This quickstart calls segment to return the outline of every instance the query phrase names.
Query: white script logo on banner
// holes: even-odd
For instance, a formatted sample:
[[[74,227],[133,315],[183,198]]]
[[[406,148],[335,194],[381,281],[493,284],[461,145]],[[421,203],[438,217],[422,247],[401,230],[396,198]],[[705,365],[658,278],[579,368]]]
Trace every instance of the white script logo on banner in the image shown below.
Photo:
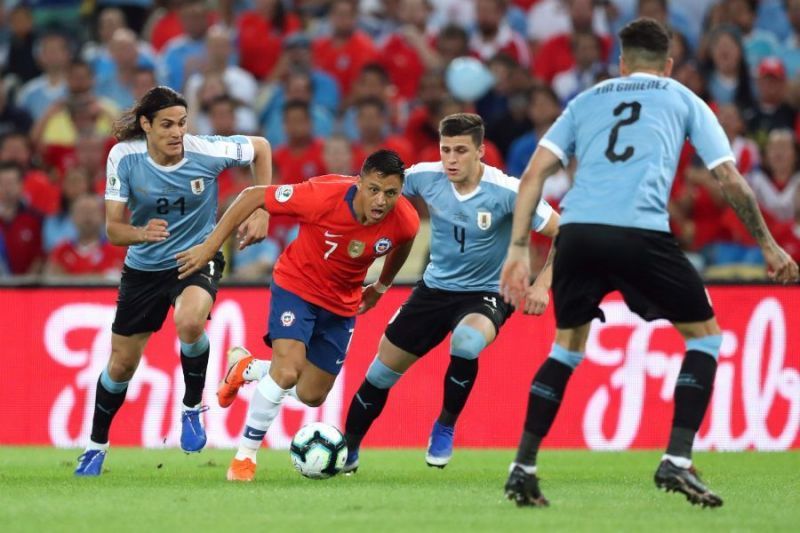
[[[78,369],[73,383],[67,384],[56,397],[49,414],[49,434],[52,443],[57,446],[69,447],[84,446],[88,440],[93,416],[95,389],[98,377],[108,360],[111,348],[111,325],[114,315],[114,306],[107,305],[75,303],[56,308],[49,316],[43,331],[45,348],[52,360],[65,367]],[[174,357],[175,365],[170,373],[148,364],[146,351],[128,389],[126,400],[133,401],[146,397],[145,413],[141,423],[141,445],[146,447],[177,446],[180,434],[180,407],[184,391],[184,383],[179,354],[179,343],[176,338]],[[242,344],[246,336],[243,310],[236,301],[219,299],[213,310],[213,321],[208,324],[210,352],[204,403],[211,405],[211,409],[205,414],[205,424],[208,436],[208,445],[215,447],[235,447],[244,425],[231,433],[226,423],[231,410],[217,407],[214,385],[219,382],[225,369],[225,353],[230,346]],[[267,435],[268,445],[273,448],[288,448],[293,435],[288,433],[283,422],[285,410],[300,411],[303,424],[314,421],[321,421],[339,426],[341,420],[344,372],[341,372],[323,407],[312,408],[290,398],[285,401],[281,412]],[[91,345],[75,349],[68,346],[66,340],[72,331],[87,329],[94,332]],[[69,430],[69,421],[77,409],[80,413],[80,431],[75,434]],[[255,387],[251,386],[241,389],[240,396],[248,401]],[[84,405],[77,405],[78,391],[83,391]],[[168,420],[167,433],[163,434],[164,420]]]

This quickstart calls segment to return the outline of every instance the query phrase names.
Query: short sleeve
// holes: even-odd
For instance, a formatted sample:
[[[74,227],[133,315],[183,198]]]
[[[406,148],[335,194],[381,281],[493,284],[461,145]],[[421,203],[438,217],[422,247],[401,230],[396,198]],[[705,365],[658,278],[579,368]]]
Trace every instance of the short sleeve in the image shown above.
[[[539,142],[539,145],[549,150],[557,156],[565,167],[568,165],[570,157],[574,154],[575,146],[575,137],[576,131],[574,119],[574,104],[579,99],[573,99],[571,102]]]
[[[537,232],[541,232],[546,226],[555,211],[550,204],[545,200],[541,199],[537,206],[532,219],[531,229]]]
[[[253,161],[255,154],[255,150],[248,136],[238,135],[233,136],[197,136],[192,139],[192,149],[198,152],[218,160],[219,168],[221,170],[237,166],[241,167],[250,165]]]
[[[129,166],[123,158],[125,154],[123,148],[125,145],[121,143],[114,146],[110,152],[107,160],[106,177],[105,200],[117,201],[127,203],[130,191],[129,178],[126,168]]]
[[[402,193],[404,196],[409,197],[419,196],[418,183],[419,173],[415,171],[413,166],[405,172]]]
[[[265,209],[272,215],[285,215],[297,217],[300,222],[309,222],[315,218],[315,207],[321,205],[315,190],[315,183],[307,181],[299,184],[289,185],[272,185],[266,187],[264,203]]]
[[[732,152],[728,139],[717,118],[708,105],[693,94],[690,97],[690,117],[688,127],[688,136],[697,153],[703,161],[708,169],[711,170],[727,161],[735,162],[735,158]]]

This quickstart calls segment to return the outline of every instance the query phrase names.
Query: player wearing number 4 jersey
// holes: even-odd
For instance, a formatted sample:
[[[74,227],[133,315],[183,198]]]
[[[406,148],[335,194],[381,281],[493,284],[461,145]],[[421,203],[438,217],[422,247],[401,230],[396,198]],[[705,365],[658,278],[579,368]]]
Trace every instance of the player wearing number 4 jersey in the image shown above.
[[[737,170],[727,138],[710,108],[688,89],[669,77],[673,62],[668,56],[670,34],[653,19],[638,19],[621,30],[620,78],[605,81],[575,97],[541,141],[523,176],[514,216],[512,241],[501,277],[501,289],[508,302],[519,301],[527,285],[528,267],[527,225],[541,194],[543,181],[574,155],[578,162],[574,184],[562,203],[562,216],[553,269],[553,295],[557,329],[550,355],[535,374],[529,395],[525,429],[504,491],[520,505],[546,505],[536,478],[536,455],[555,418],[569,378],[583,358],[592,318],[604,318],[598,304],[613,289],[621,292],[629,308],[646,320],[669,319],[685,339],[686,352],[674,390],[674,414],[668,446],[654,477],[657,487],[683,493],[691,503],[714,507],[722,505],[722,499],[707,488],[692,468],[691,449],[710,399],[722,337],[701,278],[682,253],[668,228],[667,200],[682,146],[687,136],[720,185],[725,198],[760,245],[772,278],[784,282],[798,279],[798,266],[775,242],[764,223],[753,194]]]
[[[344,176],[324,176],[293,186],[252,187],[244,191],[230,207],[206,242],[178,255],[180,278],[186,279],[203,267],[219,248],[229,233],[254,210],[264,206],[269,213],[296,216],[300,222],[300,233],[280,257],[274,268],[266,343],[272,347],[272,362],[252,397],[239,449],[226,475],[230,481],[252,481],[255,476],[257,451],[285,396],[291,393],[308,406],[319,406],[324,402],[344,362],[354,329],[355,316],[372,308],[391,283],[407,257],[419,226],[418,216],[408,200],[402,197],[404,165],[396,153],[381,149],[365,159],[359,178]],[[362,289],[367,270],[376,258],[385,255],[386,259],[378,281]]]
[[[109,430],[113,417],[124,401],[128,384],[138,365],[144,348],[151,334],[160,329],[171,305],[175,307],[174,319],[180,343],[180,357],[185,381],[180,446],[186,453],[200,451],[207,441],[201,418],[201,403],[209,352],[209,343],[204,327],[215,297],[224,265],[221,254],[208,258],[201,271],[179,280],[175,253],[200,242],[213,230],[217,209],[217,175],[228,167],[253,165],[256,184],[268,184],[271,179],[271,155],[268,143],[261,137],[199,137],[186,134],[187,107],[183,97],[169,88],[157,87],[150,90],[117,124],[116,133],[119,142],[110,152],[107,165],[106,202],[106,226],[109,239],[113,245],[128,246],[112,330],[110,358],[97,383],[94,415],[90,442],[74,474],[81,476],[95,476],[101,473],[109,442]],[[268,218],[263,210],[250,217],[240,228],[242,247],[265,237]],[[131,211],[130,223],[125,218],[126,207]]]

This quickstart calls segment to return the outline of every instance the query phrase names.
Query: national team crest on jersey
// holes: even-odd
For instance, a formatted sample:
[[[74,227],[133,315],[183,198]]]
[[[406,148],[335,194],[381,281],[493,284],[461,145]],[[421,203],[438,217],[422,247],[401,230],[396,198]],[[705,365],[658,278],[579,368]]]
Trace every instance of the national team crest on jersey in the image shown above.
[[[295,320],[295,314],[291,311],[286,311],[281,314],[280,319],[281,323],[284,327],[288,327],[292,325]]]
[[[351,240],[348,246],[348,255],[352,258],[358,257],[362,255],[365,247],[365,243],[361,241],[355,240]]]
[[[374,246],[374,250],[377,255],[382,255],[388,252],[392,245],[390,238],[382,237],[376,242]]]
[[[275,196],[276,200],[280,203],[284,203],[290,199],[293,194],[293,187],[289,185],[282,185],[275,190]]]
[[[480,230],[487,230],[491,227],[492,217],[491,212],[487,211],[479,210],[477,213],[477,224]]]
[[[191,181],[191,189],[194,194],[199,195],[203,193],[204,189],[204,182],[202,178],[198,178]]]
[[[107,187],[109,191],[118,192],[120,191],[120,180],[116,176],[110,175],[107,180]]]

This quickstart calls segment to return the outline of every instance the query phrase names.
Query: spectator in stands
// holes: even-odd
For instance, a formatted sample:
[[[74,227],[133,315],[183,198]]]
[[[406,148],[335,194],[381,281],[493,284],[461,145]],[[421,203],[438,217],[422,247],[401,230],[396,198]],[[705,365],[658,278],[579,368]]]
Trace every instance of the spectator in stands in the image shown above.
[[[785,40],[781,53],[781,57],[785,64],[790,79],[794,79],[800,72],[800,0],[785,0],[787,18],[790,24],[790,33]]]
[[[541,0],[533,5],[528,12],[528,38],[534,47],[534,49],[553,37],[570,33],[576,30],[586,30],[593,31],[597,36],[606,37],[609,33],[609,27],[605,10],[601,2],[582,1],[570,0]]]
[[[573,67],[556,75],[553,80],[552,87],[564,105],[576,95],[595,84],[599,75],[606,71],[606,66],[601,58],[602,49],[600,39],[593,33],[589,31],[576,31],[572,37],[572,49],[575,62]]]
[[[0,136],[14,132],[28,133],[32,125],[32,119],[28,112],[21,108],[16,106],[10,101],[6,81],[4,78],[0,78]]]
[[[776,57],[768,57],[759,64],[757,74],[757,97],[754,106],[744,110],[748,133],[763,147],[770,132],[776,129],[788,129],[798,131],[798,115],[797,110],[787,103],[788,85],[785,69],[780,59]]]
[[[170,40],[166,45],[162,53],[161,64],[163,72],[159,77],[168,86],[178,91],[183,91],[186,80],[194,73],[201,72],[207,52],[205,40],[207,32],[210,26],[209,19],[209,12],[205,0],[183,0],[179,10],[180,19],[184,33]]]
[[[96,94],[113,102],[117,108],[124,109],[131,107],[135,100],[133,93],[135,82],[136,73],[139,66],[136,35],[131,29],[121,28],[115,31],[108,45],[109,53],[113,66],[106,74],[97,76],[97,83]]]
[[[325,138],[323,150],[323,159],[325,166],[325,173],[343,175],[357,175],[360,167],[363,161],[354,158],[352,145],[346,136],[339,134],[334,134]]]
[[[153,7],[154,0],[95,0],[96,10],[101,12],[111,6],[119,9],[122,11],[127,22],[127,26],[134,31],[137,35],[141,34],[150,13]]]
[[[387,36],[386,40],[380,45],[380,56],[378,61],[387,71],[393,84],[397,88],[399,95],[408,100],[413,99],[416,95],[420,77],[429,68],[442,68],[442,59],[433,47],[425,32],[426,26],[430,12],[429,0],[399,0],[398,7],[399,26]]]
[[[699,97],[707,103],[711,103],[712,101],[707,84],[707,80],[703,73],[703,69],[694,59],[690,59],[678,64],[673,68],[672,77],[684,85],[695,93]]]
[[[327,108],[315,102],[312,72],[299,68],[293,68],[286,75],[279,87],[280,93],[274,95],[274,97],[267,105],[261,116],[261,128],[264,136],[274,146],[278,146],[286,142],[286,133],[284,127],[284,116],[283,107],[277,107],[278,101],[301,101],[307,103],[311,114],[312,130],[315,137],[324,137],[333,132],[335,125],[335,117]]]
[[[206,47],[207,53],[202,71],[191,75],[187,80],[185,93],[188,99],[194,99],[205,78],[209,76],[217,76],[222,78],[225,84],[227,94],[239,102],[251,105],[256,100],[258,89],[257,83],[251,74],[238,66],[231,64],[233,53],[232,35],[228,29],[220,25],[215,25],[208,29],[206,40]]]
[[[607,63],[612,42],[607,32],[598,32],[593,23],[593,14],[595,9],[592,0],[572,0],[569,4],[569,15],[571,23],[571,29],[564,33],[560,33],[552,36],[538,46],[534,60],[533,67],[534,76],[550,84],[556,75],[573,67],[575,60],[573,53],[573,33],[582,32],[593,32],[601,41],[601,60]],[[533,8],[534,12],[537,6]]]
[[[12,163],[18,166],[23,173],[23,196],[27,204],[40,213],[45,215],[55,213],[59,208],[60,190],[59,183],[53,180],[44,172],[33,165],[33,151],[28,136],[22,133],[10,133],[0,138],[0,163]]]
[[[551,87],[542,85],[531,89],[529,95],[527,113],[532,126],[531,131],[515,140],[511,145],[507,161],[507,172],[516,177],[520,177],[537,146],[539,141],[562,111],[559,99]],[[547,180],[546,185],[553,180]]]
[[[376,97],[369,97],[359,101],[356,105],[357,111],[356,119],[359,136],[353,148],[353,160],[361,162],[370,154],[380,149],[386,149],[395,151],[405,163],[409,165],[418,161],[408,140],[401,136],[392,134],[389,122],[388,110],[384,101]]]
[[[364,66],[359,73],[351,95],[347,102],[348,107],[343,112],[341,118],[341,127],[343,132],[353,141],[357,140],[359,134],[356,122],[357,109],[355,103],[367,98],[378,98],[384,102],[389,112],[391,131],[399,131],[404,127],[408,113],[408,102],[399,95],[388,74],[382,66],[376,63],[371,63]]]
[[[274,68],[280,57],[282,46],[282,41],[287,35],[302,30],[301,22],[298,16],[287,9],[287,5],[281,0],[253,0],[253,9],[242,13],[236,23],[238,38],[238,47],[240,66],[262,81],[270,78]]]
[[[187,100],[189,104],[188,119],[189,131],[201,135],[207,135],[211,133],[211,127],[207,114],[208,106],[212,101],[221,96],[230,96],[224,80],[220,75],[208,75],[203,78],[203,83],[195,93],[187,96]],[[237,131],[244,134],[255,132],[258,127],[256,113],[244,103],[237,101],[236,118]]]
[[[711,32],[708,45],[709,57],[703,70],[710,96],[715,104],[727,104],[734,103],[742,109],[751,108],[754,102],[750,80],[749,68],[743,52],[742,44],[737,30],[729,26],[720,26]]]
[[[281,176],[281,183],[288,184],[299,183],[311,177],[323,174],[325,166],[322,157],[322,141],[313,135],[309,104],[305,101],[289,100],[284,107],[284,129],[286,133],[286,143],[277,147],[273,154],[273,158]]]
[[[318,38],[313,43],[313,59],[316,65],[330,74],[337,80],[340,90],[344,96],[349,96],[354,81],[358,76],[364,65],[374,61],[378,58],[378,52],[370,37],[362,31],[356,28],[357,16],[357,8],[354,0],[332,0],[329,15],[332,33],[330,36]]]
[[[727,14],[731,23],[739,30],[747,63],[750,67],[755,68],[765,58],[777,55],[780,49],[780,45],[777,38],[771,33],[755,27],[756,13],[758,5],[758,0],[723,0],[727,8]]]
[[[62,276],[79,277],[83,279],[119,279],[125,256],[125,248],[112,245],[105,237],[103,205],[101,196],[85,193],[75,198],[70,210],[70,218],[76,232],[74,236],[59,243],[49,254],[44,270],[46,276]]]
[[[155,70],[147,67],[137,67],[132,88],[132,93],[135,101],[139,101],[149,90],[157,85],[156,73]]]
[[[0,62],[0,66],[6,76],[13,77],[13,83],[21,85],[27,83],[41,74],[40,65],[36,59],[34,52],[35,46],[35,39],[33,19],[31,8],[27,3],[21,2],[11,8],[8,14],[9,39],[5,56]]]
[[[521,67],[512,58],[504,53],[499,53],[488,62],[488,67],[494,78],[494,82],[490,90],[475,103],[476,112],[483,118],[486,123],[491,123],[505,116],[508,112],[508,99],[517,87],[512,86],[513,74],[514,70]]]
[[[505,54],[521,66],[528,68],[531,64],[528,46],[524,38],[513,30],[505,20],[505,14],[508,7],[507,0],[476,0],[476,29],[470,40],[470,47],[473,53],[484,61],[488,61],[499,54]]]
[[[71,60],[70,43],[64,35],[57,33],[48,33],[37,39],[36,50],[36,59],[43,73],[22,86],[17,96],[17,104],[28,112],[35,121],[42,117],[51,105],[64,97],[67,92],[67,78]]]
[[[469,55],[469,36],[465,29],[457,25],[449,24],[440,31],[436,38],[435,47],[440,59],[440,64],[439,69],[445,69],[453,59]]]
[[[745,136],[746,132],[746,128],[740,109],[734,105],[730,104],[718,106],[717,115],[720,123],[727,136],[736,160],[737,169],[744,177],[760,165],[760,157],[759,146],[751,139]]]
[[[800,185],[800,158],[798,154],[798,144],[792,130],[774,130],[769,134],[765,150],[763,163],[761,169],[755,171],[748,176],[749,181],[763,212],[779,222],[784,222],[791,219],[794,214],[794,198],[796,190]]]
[[[116,30],[128,27],[124,14],[121,9],[114,7],[107,7],[99,12],[96,21],[95,40],[91,40],[84,44],[81,50],[80,57],[91,66],[96,76],[101,77],[108,73],[104,71],[110,67],[111,60],[109,50],[109,44]]]
[[[60,207],[58,212],[45,218],[43,223],[42,234],[42,246],[45,253],[49,254],[55,247],[68,240],[74,239],[79,235],[72,216],[73,205],[78,197],[93,193],[91,179],[87,172],[79,168],[73,168],[66,173],[61,185]]]
[[[432,116],[448,95],[441,70],[432,70],[425,73],[421,79],[416,101],[416,105],[410,113],[404,131],[404,135],[411,143],[416,154],[431,143],[438,143],[438,124],[432,125]]]
[[[795,189],[793,208],[793,216],[791,220],[780,224],[776,224],[772,230],[778,244],[782,247],[796,260],[800,257],[800,187]]]
[[[42,268],[43,258],[41,239],[42,218],[39,213],[29,207],[23,200],[23,171],[16,163],[2,162],[0,166],[0,271],[4,271],[12,275],[38,274]]]
[[[65,162],[68,170],[77,169],[83,172],[89,177],[91,185],[90,189],[103,197],[105,191],[106,177],[106,161],[108,153],[116,140],[105,136],[89,133],[78,136],[75,146],[74,157]]]

